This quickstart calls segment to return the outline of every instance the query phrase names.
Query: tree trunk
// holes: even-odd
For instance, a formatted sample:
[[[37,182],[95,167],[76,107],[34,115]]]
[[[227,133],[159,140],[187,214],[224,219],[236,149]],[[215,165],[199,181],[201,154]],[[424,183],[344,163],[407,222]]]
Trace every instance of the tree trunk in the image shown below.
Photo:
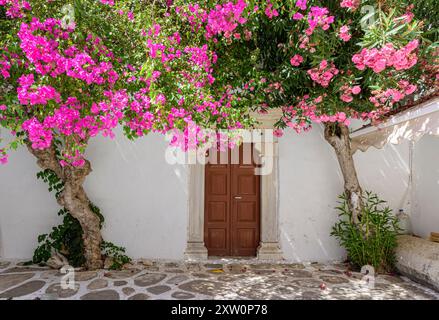
[[[325,138],[334,149],[344,178],[344,190],[346,197],[349,210],[352,212],[352,218],[354,223],[357,223],[359,218],[361,217],[361,212],[363,207],[362,192],[358,179],[352,153],[348,127],[343,124],[333,124],[325,123]]]
[[[47,149],[41,150],[35,150],[28,144],[28,149],[37,159],[38,165],[43,169],[50,169],[64,182],[64,189],[57,199],[58,203],[69,211],[71,215],[79,221],[83,231],[84,254],[86,261],[86,269],[93,270],[102,268],[103,264],[101,253],[101,244],[102,240],[100,228],[100,221],[98,216],[90,209],[90,202],[83,187],[83,183],[87,175],[92,171],[90,162],[86,161],[84,167],[78,167],[68,166],[62,167],[59,163],[53,146]]]

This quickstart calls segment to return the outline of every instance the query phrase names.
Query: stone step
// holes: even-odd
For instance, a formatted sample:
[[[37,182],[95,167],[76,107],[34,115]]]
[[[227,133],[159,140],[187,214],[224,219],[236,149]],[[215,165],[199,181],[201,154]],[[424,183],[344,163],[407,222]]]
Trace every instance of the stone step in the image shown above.
[[[415,281],[422,283],[438,291],[439,291],[439,243],[433,242],[417,237],[406,235],[398,236],[398,245],[396,251],[396,267],[400,273]]]

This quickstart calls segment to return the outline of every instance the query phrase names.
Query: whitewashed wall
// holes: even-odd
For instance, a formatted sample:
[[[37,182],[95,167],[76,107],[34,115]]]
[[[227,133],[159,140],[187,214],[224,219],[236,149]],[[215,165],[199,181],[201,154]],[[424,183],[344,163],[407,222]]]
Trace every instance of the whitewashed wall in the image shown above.
[[[439,232],[439,138],[427,135],[414,144],[412,171],[413,176],[411,189],[409,187],[410,167],[409,142],[404,142],[399,145],[388,144],[382,149],[371,148],[364,153],[359,150],[355,155],[355,159],[363,189],[372,190],[378,193],[382,199],[386,200],[396,214],[401,207],[410,217],[413,233],[424,238],[428,237],[432,231]]]
[[[344,252],[338,245],[336,239],[330,236],[331,227],[337,220],[337,215],[335,209],[337,197],[342,191],[342,176],[332,147],[324,139],[322,129],[316,126],[311,132],[298,134],[288,131],[279,141],[280,199],[280,216],[281,244],[286,258],[296,261],[325,261],[343,258]]]
[[[439,232],[439,137],[429,136],[424,136],[420,141],[416,143],[414,151],[413,168],[413,181],[414,187],[413,191],[412,216],[412,222],[413,232],[418,235],[425,238],[429,236],[431,232]]]
[[[103,233],[104,239],[126,247],[129,255],[134,257],[179,259],[183,257],[186,240],[187,218],[187,192],[186,169],[182,166],[170,166],[164,162],[164,151],[167,145],[162,136],[152,135],[133,143],[121,136],[114,140],[98,138],[91,143],[87,156],[92,161],[93,171],[86,180],[85,187],[90,197],[101,209],[106,218]],[[0,168],[0,256],[6,258],[28,258],[32,256],[38,234],[45,233],[60,221],[55,214],[59,209],[52,194],[48,193],[45,183],[36,180],[35,175],[38,170],[34,160],[25,149],[11,154],[10,164]]]
[[[164,160],[164,152],[167,145],[162,136],[152,135],[133,143],[121,136],[115,140],[98,138],[91,144],[87,155],[93,165],[93,171],[87,180],[85,186],[91,198],[102,210],[106,218],[103,234],[105,239],[126,247],[129,255],[133,257],[179,259],[183,257],[186,242],[187,218],[187,172],[184,166],[170,166]],[[338,220],[334,209],[338,195],[342,192],[342,178],[333,150],[323,139],[321,129],[316,127],[311,132],[299,135],[288,131],[279,143],[280,219],[281,244],[286,258],[296,261],[324,261],[344,258],[344,252],[330,235],[331,226]],[[59,222],[56,212],[59,208],[43,182],[36,180],[35,175],[38,170],[34,160],[25,149],[11,154],[10,164],[0,168],[0,258],[30,258],[36,243],[37,235],[48,231]],[[363,187],[379,193],[396,211],[400,208],[408,208],[408,142],[398,146],[387,145],[383,150],[369,149],[367,153],[356,152],[355,159]],[[438,226],[439,190],[439,138],[425,137],[416,145],[414,166],[415,178],[412,215],[417,222],[413,227],[420,236],[433,231],[431,226]]]
[[[106,218],[103,234],[103,238],[126,247],[129,255],[133,257],[182,259],[186,243],[187,229],[187,175],[186,168],[180,165],[170,166],[165,161],[165,150],[168,144],[161,135],[151,135],[134,143],[121,136],[118,140],[98,139],[90,145],[88,157],[94,165],[94,171],[87,180],[85,186],[91,197],[100,207]]]
[[[408,185],[409,177],[409,142],[405,141],[398,145],[386,144],[383,149],[378,149],[371,147],[365,152],[358,150],[354,155],[354,159],[357,169],[360,182],[365,191],[372,191],[380,196],[381,199],[385,200],[390,208],[394,209],[396,214],[400,208],[409,211],[410,197]]]
[[[39,234],[46,233],[54,225],[58,224],[60,221],[56,214],[59,209],[53,195],[49,194],[46,185],[36,179],[36,174],[39,170],[33,158],[28,151],[23,148],[18,151],[11,154],[9,163],[7,165],[0,167],[0,256],[7,258],[27,258],[32,257],[33,248],[35,245]]]

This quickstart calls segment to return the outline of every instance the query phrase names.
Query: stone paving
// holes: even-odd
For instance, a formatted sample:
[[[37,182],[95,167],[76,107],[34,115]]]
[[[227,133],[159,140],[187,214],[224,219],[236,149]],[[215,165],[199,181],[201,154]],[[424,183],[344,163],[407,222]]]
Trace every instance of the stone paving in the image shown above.
[[[392,275],[380,275],[376,277],[374,289],[369,286],[361,273],[349,271],[347,265],[340,263],[323,264],[317,263],[300,264],[283,262],[270,263],[248,260],[220,260],[203,262],[163,261],[140,260],[130,265],[127,269],[119,271],[102,270],[98,271],[75,271],[75,288],[64,289],[60,286],[63,275],[60,271],[38,266],[24,266],[23,262],[0,261],[0,299],[30,299],[53,300],[57,299],[94,300],[121,300],[174,299],[178,300],[193,299],[241,299],[245,300],[262,299],[424,299],[439,299],[439,293],[424,287],[403,277]]]

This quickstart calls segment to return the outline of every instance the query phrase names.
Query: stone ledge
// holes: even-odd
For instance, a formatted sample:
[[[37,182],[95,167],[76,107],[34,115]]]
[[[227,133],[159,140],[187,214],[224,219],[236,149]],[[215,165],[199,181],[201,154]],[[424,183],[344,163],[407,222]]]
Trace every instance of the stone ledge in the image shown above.
[[[402,235],[397,238],[398,244],[396,251],[396,267],[400,273],[416,281],[424,284],[434,289],[439,291],[439,243],[432,242],[421,238],[406,235]]]

